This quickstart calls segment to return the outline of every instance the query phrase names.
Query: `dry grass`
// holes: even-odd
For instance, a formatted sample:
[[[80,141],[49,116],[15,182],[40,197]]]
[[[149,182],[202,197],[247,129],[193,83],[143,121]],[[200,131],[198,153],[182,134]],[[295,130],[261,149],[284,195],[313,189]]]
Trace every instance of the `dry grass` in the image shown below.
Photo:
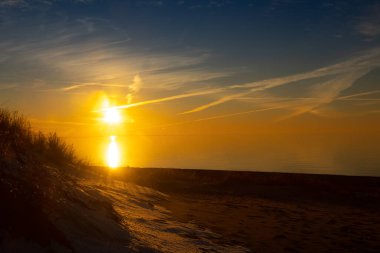
[[[32,131],[29,121],[17,112],[12,112],[4,109],[0,109],[0,164],[11,164],[23,162],[29,158],[33,158],[33,162],[40,162],[64,169],[76,167],[77,168],[82,167],[85,165],[84,161],[78,158],[75,153],[73,146],[66,143],[55,133],[51,133],[45,134],[41,132],[36,132]]]
[[[85,172],[86,166],[75,154],[73,147],[67,144],[54,133],[45,134],[33,131],[28,120],[18,113],[0,108],[0,198],[4,206],[0,211],[0,253],[5,251],[1,248],[9,239],[3,236],[8,234],[12,237],[27,239],[45,246],[54,241],[69,248],[71,248],[65,236],[56,226],[49,217],[53,213],[57,213],[66,207],[61,203],[67,203],[61,199],[75,198],[77,184],[76,180],[80,174]]]

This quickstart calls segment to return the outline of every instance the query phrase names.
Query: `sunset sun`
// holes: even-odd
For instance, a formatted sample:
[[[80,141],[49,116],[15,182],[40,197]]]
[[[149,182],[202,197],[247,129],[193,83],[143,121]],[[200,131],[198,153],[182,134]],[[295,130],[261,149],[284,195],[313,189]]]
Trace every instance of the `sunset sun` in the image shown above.
[[[111,124],[115,124],[120,123],[122,118],[120,113],[118,109],[113,108],[109,108],[104,111],[103,121],[106,123]]]

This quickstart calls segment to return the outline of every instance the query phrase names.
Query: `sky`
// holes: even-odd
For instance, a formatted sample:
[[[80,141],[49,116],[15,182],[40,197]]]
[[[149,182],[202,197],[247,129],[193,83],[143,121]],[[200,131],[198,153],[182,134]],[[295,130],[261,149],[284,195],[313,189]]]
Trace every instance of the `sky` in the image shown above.
[[[34,128],[44,131],[54,131],[71,142],[85,155],[94,161],[93,154],[101,153],[110,135],[118,135],[127,150],[141,150],[128,156],[128,163],[137,166],[177,166],[170,163],[176,146],[186,146],[188,137],[198,140],[190,149],[197,149],[204,139],[216,135],[214,146],[229,146],[234,142],[222,143],[219,139],[234,135],[313,132],[363,132],[378,131],[380,123],[380,3],[376,1],[309,1],[287,0],[260,1],[248,0],[193,0],[133,0],[129,1],[77,0],[1,0],[0,5],[0,106],[19,111],[29,118]],[[123,122],[115,126],[110,126],[101,121],[104,103],[121,111]],[[207,163],[199,165],[194,163],[198,159],[192,158],[191,162],[177,164],[186,167],[208,167]],[[162,137],[175,141],[176,145],[162,144]],[[148,159],[149,154],[162,148],[166,151]],[[230,168],[230,163],[223,163],[216,168]],[[183,161],[187,161],[186,154],[175,153],[175,157],[184,155]],[[159,161],[167,156],[165,163]]]

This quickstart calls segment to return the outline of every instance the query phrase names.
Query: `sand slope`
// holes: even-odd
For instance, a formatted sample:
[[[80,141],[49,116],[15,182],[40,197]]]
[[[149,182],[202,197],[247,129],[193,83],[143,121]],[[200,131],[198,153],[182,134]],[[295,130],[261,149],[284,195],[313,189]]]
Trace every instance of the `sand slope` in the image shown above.
[[[218,241],[222,236],[208,229],[199,226],[194,222],[181,221],[173,217],[172,213],[164,207],[166,203],[172,201],[170,196],[153,189],[119,181],[115,181],[106,185],[87,180],[81,183],[97,190],[112,201],[115,209],[122,219],[122,223],[129,232],[132,238],[132,244],[129,246],[133,249],[148,249],[167,252],[248,252],[248,249],[238,244],[232,245],[227,245],[219,244]]]
[[[380,252],[380,178],[370,177],[352,177],[325,175],[218,171],[207,171],[168,169],[136,169],[130,168],[121,178],[142,185],[146,185],[165,192],[167,197],[158,203],[168,209],[176,220],[193,224],[203,230],[209,230],[219,236],[210,238],[212,242],[224,247],[239,246],[250,249],[254,252]]]
[[[123,169],[111,174],[104,170],[74,179],[55,173],[54,168],[46,167],[44,176],[50,179],[43,185],[37,183],[36,188],[41,196],[29,192],[21,179],[11,179],[18,173],[4,174],[1,180],[0,195],[8,206],[2,209],[0,233],[0,252],[171,252],[379,252],[380,246],[380,178],[326,176],[272,173],[262,173],[153,169]]]

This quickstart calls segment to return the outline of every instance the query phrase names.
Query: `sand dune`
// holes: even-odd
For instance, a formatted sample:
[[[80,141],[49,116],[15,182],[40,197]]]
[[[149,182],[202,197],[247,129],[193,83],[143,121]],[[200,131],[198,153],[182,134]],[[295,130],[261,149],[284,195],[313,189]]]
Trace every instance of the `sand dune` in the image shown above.
[[[164,197],[157,198],[154,203],[165,208],[172,219],[185,224],[190,224],[199,230],[212,232],[212,234],[193,234],[197,239],[206,238],[215,244],[227,248],[229,253],[230,248],[258,252],[377,252],[380,248],[380,178],[368,177],[348,177],[342,176],[246,172],[185,170],[171,169],[135,169],[131,168],[127,171],[119,172],[118,176],[128,181],[142,185],[148,185],[165,193]],[[214,246],[213,250],[218,251],[221,249]],[[212,248],[201,248],[206,252]]]
[[[116,211],[121,216],[121,223],[130,234],[132,238],[130,248],[135,249],[155,250],[161,252],[199,252],[203,251],[222,252],[248,252],[248,249],[238,244],[232,245],[225,245],[218,243],[216,239],[220,239],[220,235],[193,222],[182,221],[173,216],[172,212],[167,209],[165,203],[173,202],[171,196],[153,189],[119,181],[114,181],[110,184],[106,185],[95,183],[91,180],[86,180],[81,183],[96,190],[103,195],[109,198],[112,202]]]
[[[72,179],[53,174],[51,179],[55,186],[50,185],[47,189],[56,189],[53,193],[54,200],[39,207],[29,206],[22,213],[30,216],[25,218],[19,214],[11,216],[13,220],[19,218],[17,224],[28,220],[37,221],[22,225],[32,227],[18,235],[6,229],[1,230],[0,252],[260,252],[377,252],[380,248],[380,203],[379,198],[380,178],[245,172],[205,171],[166,169],[149,169],[127,168],[112,172],[103,168],[91,168],[89,173]],[[38,219],[39,215],[44,215],[42,219]]]

